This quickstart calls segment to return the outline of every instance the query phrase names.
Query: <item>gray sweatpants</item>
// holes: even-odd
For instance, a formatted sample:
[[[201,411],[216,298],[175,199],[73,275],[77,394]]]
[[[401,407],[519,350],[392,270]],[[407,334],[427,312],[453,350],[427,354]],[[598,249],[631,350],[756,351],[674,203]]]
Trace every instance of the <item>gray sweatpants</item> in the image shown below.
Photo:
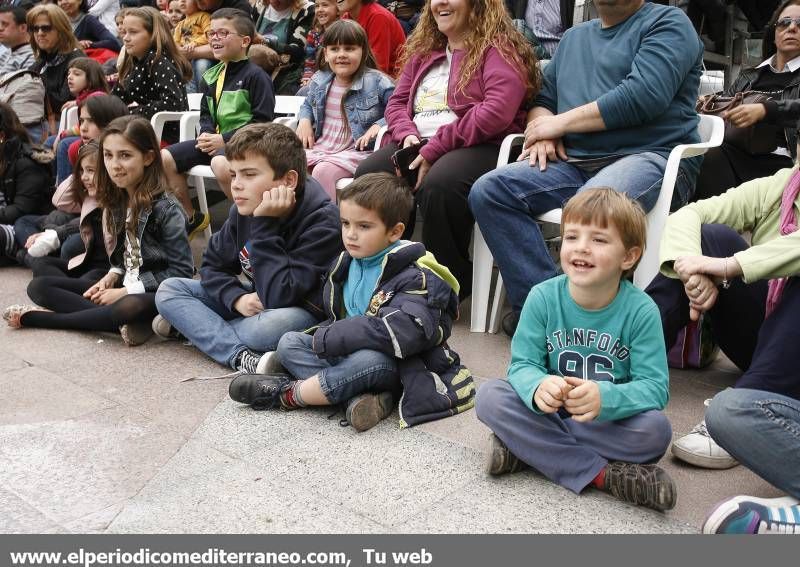
[[[672,439],[671,425],[663,412],[652,410],[618,421],[594,421],[583,423],[555,414],[535,414],[525,405],[511,385],[506,380],[491,380],[478,390],[476,401],[477,417],[501,439],[514,455],[554,482],[579,494],[610,461],[641,463],[656,462],[664,455]]]

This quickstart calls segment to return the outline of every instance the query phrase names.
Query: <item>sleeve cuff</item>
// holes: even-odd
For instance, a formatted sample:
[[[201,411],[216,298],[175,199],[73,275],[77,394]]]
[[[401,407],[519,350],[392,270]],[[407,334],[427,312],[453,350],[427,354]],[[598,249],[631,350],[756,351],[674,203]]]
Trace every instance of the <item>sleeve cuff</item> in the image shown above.
[[[145,293],[145,286],[140,280],[131,284],[124,286],[128,294],[132,295],[135,294],[141,294]]]
[[[114,273],[118,275],[122,276],[125,274],[125,270],[121,268],[117,267],[111,267],[109,271],[109,273]]]

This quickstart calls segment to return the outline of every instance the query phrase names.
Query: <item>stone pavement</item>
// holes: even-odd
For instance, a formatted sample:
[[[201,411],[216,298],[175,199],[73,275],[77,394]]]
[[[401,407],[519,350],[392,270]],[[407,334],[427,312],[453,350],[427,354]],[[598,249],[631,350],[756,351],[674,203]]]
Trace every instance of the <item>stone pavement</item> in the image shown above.
[[[227,371],[192,348],[179,343],[153,340],[138,348],[127,348],[116,335],[9,328],[1,325],[0,342],[0,532],[46,533],[471,533],[694,533],[713,502],[740,492],[769,498],[780,494],[741,466],[727,471],[706,471],[682,465],[667,456],[661,461],[679,485],[677,508],[666,515],[633,507],[591,490],[579,497],[530,472],[493,479],[483,474],[483,452],[488,431],[470,411],[460,416],[399,431],[396,414],[371,431],[359,434],[338,424],[341,413],[329,418],[329,409],[290,412],[255,412],[227,399],[227,380],[182,382],[186,377],[222,374]],[[701,417],[703,399],[731,383],[736,375],[730,363],[723,361],[705,372],[672,372],[671,401],[667,411],[677,435],[688,431]],[[509,340],[503,335],[469,334],[468,305],[450,343],[481,382],[503,375],[509,356]],[[0,273],[0,307],[26,301],[27,270],[4,267]]]

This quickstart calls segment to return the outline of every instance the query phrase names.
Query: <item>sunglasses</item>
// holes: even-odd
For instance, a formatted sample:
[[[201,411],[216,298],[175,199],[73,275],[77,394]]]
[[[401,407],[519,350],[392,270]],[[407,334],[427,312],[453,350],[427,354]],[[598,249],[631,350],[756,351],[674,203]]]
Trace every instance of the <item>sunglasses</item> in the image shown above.
[[[225,40],[229,35],[233,35],[242,36],[242,34],[230,31],[226,29],[222,29],[218,30],[209,30],[204,33],[207,39],[219,38]]]
[[[50,25],[35,25],[30,27],[33,33],[48,33],[52,31],[54,26]]]
[[[800,18],[796,18],[784,17],[776,21],[775,27],[779,29],[784,29],[789,28],[792,23],[800,29]]]

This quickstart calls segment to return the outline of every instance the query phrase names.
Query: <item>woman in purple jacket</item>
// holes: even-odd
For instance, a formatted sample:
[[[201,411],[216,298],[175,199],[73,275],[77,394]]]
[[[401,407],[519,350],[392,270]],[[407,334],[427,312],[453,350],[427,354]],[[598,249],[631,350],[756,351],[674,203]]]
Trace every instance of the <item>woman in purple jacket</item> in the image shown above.
[[[395,151],[427,141],[409,168],[416,172],[416,198],[424,218],[423,243],[457,278],[461,286],[460,299],[470,296],[472,279],[469,246],[474,220],[466,202],[470,187],[477,178],[495,167],[501,141],[506,134],[524,131],[525,119],[524,102],[539,91],[540,71],[531,47],[513,25],[501,0],[429,0],[414,31],[406,44],[402,61],[403,69],[395,91],[388,104],[385,114],[392,142],[365,159],[356,171],[356,176],[379,171],[395,171],[391,158]],[[407,225],[413,229],[413,217]]]

